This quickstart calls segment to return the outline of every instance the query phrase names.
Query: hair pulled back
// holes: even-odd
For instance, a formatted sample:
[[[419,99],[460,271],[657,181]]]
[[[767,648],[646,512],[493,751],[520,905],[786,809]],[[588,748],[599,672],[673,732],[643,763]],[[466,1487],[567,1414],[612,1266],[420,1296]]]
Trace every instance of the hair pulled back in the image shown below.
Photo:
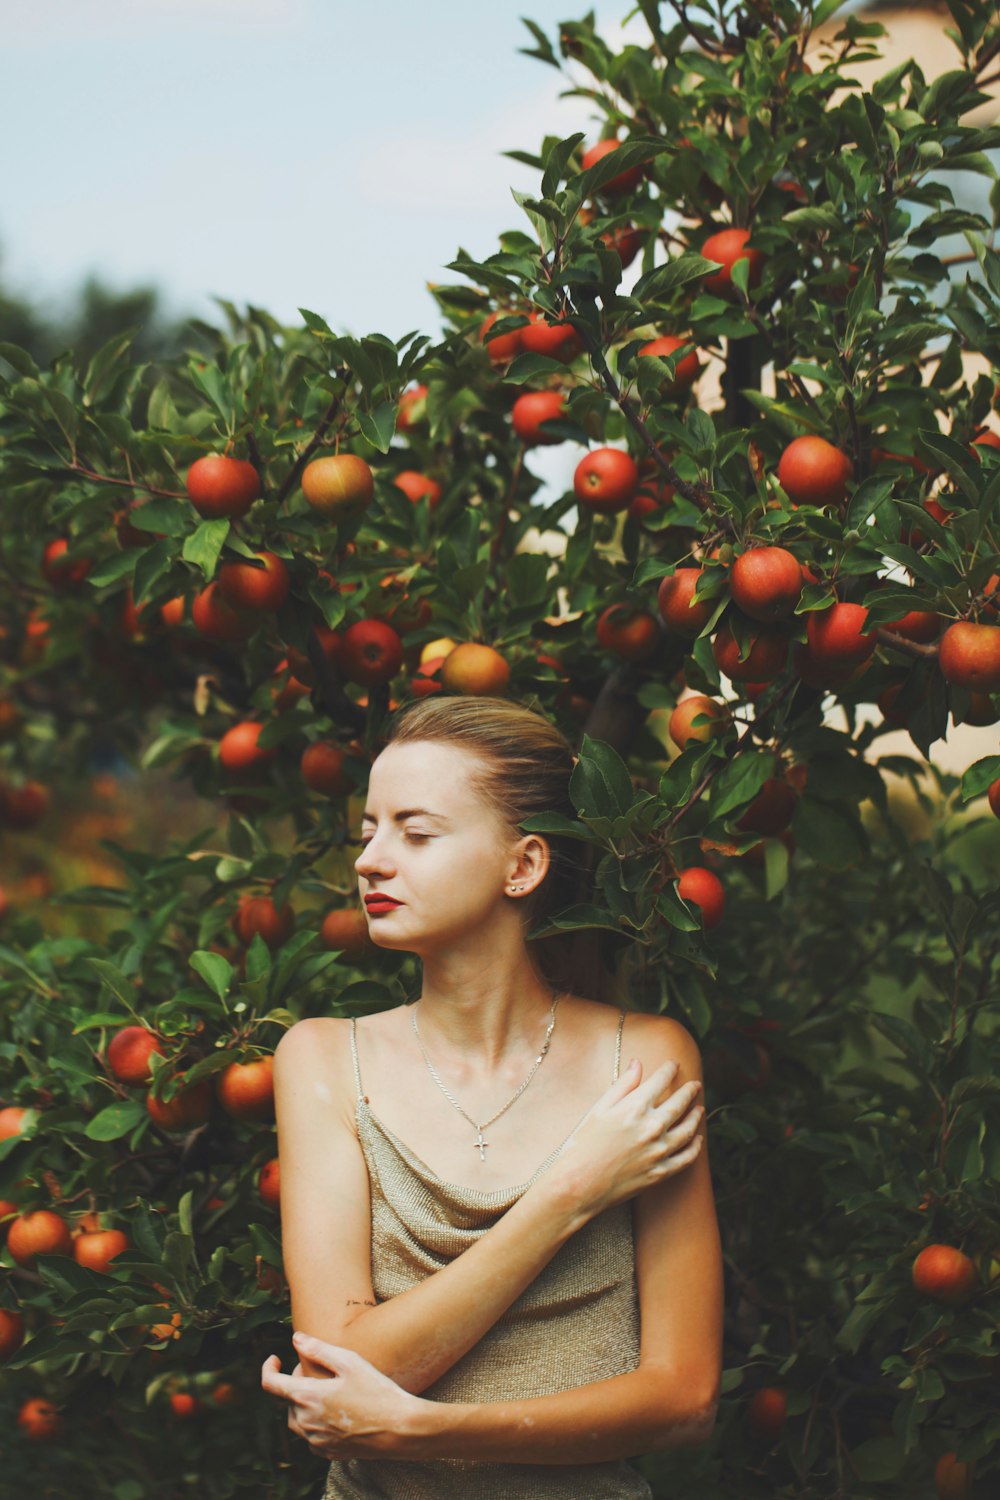
[[[473,792],[487,804],[514,840],[524,836],[519,824],[543,811],[576,818],[568,787],[577,757],[567,739],[548,718],[526,705],[494,696],[434,696],[403,705],[390,722],[384,745],[435,741],[467,750],[474,758],[469,779]],[[613,1000],[614,982],[603,962],[598,935],[590,928],[533,940],[528,952],[540,976],[550,985],[600,1000]],[[538,888],[523,900],[526,933],[567,907],[591,899],[595,846],[545,833],[550,852],[550,866]]]

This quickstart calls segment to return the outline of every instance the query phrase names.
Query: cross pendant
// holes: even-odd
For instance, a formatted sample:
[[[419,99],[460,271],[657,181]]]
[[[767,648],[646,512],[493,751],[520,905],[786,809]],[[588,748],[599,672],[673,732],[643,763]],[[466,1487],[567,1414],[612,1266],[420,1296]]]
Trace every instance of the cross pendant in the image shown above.
[[[481,1161],[485,1161],[485,1148],[490,1144],[484,1140],[481,1127],[477,1126],[478,1139],[474,1146],[479,1149]]]

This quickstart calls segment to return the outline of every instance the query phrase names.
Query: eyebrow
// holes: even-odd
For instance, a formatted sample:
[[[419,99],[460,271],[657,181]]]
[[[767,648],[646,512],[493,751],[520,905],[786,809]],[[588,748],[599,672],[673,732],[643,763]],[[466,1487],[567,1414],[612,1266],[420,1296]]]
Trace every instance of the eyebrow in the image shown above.
[[[394,816],[394,821],[398,823],[412,816],[421,816],[428,817],[443,823],[449,823],[448,819],[442,815],[420,808],[414,808],[397,812]],[[362,816],[362,821],[376,821],[375,816],[366,809]]]

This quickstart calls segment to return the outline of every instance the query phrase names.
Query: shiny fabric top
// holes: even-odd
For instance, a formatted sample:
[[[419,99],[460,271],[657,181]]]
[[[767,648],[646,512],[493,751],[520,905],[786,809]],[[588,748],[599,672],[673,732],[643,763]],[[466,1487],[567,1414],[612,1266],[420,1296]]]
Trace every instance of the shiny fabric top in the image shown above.
[[[639,1359],[639,1315],[630,1202],[602,1212],[573,1235],[476,1345],[421,1395],[430,1401],[486,1403],[521,1400],[574,1388],[635,1370]],[[477,1190],[443,1181],[374,1115],[363,1092],[354,1021],[350,1037],[357,1085],[356,1124],[370,1178],[372,1225],[372,1284],[379,1303],[401,1293],[448,1264],[497,1222],[560,1153],[554,1150],[527,1182],[496,1191]],[[387,1460],[335,1460],[330,1466],[323,1500],[652,1500],[646,1481],[624,1460],[575,1465],[501,1463],[443,1459],[422,1464]],[[624,1010],[617,1031],[613,1079],[619,1075]]]

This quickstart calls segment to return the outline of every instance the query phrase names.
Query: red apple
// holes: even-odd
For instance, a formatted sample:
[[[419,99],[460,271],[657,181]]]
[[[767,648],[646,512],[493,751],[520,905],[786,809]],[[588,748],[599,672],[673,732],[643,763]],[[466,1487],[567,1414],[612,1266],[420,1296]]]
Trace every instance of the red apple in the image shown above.
[[[248,639],[258,624],[253,615],[234,608],[221,593],[218,580],[213,580],[205,588],[195,595],[191,609],[191,618],[198,632],[209,640],[220,642],[230,642]]]
[[[731,722],[729,710],[721,703],[704,695],[694,694],[679,701],[672,712],[668,724],[668,734],[681,752],[691,743],[704,743],[714,737],[725,733]],[[698,718],[704,718],[704,723],[693,723]]]
[[[697,906],[701,910],[703,926],[706,930],[715,927],[721,922],[725,907],[725,892],[721,880],[705,867],[692,866],[678,872],[677,892],[682,899]]]
[[[237,518],[246,514],[260,493],[260,481],[256,469],[247,461],[217,454],[204,456],[193,463],[188,471],[186,485],[188,495],[199,514],[206,519]]]
[[[441,499],[442,493],[441,485],[426,475],[413,470],[403,470],[393,480],[394,485],[403,492],[413,504],[417,504],[422,498],[426,497],[431,511],[436,509]]]
[[[821,668],[828,665],[837,668],[855,667],[868,659],[875,650],[876,640],[874,632],[865,632],[864,627],[869,613],[863,606],[848,602],[837,602],[825,610],[809,612],[807,619],[807,643],[811,655]]]
[[[69,1225],[57,1214],[47,1209],[40,1209],[19,1216],[8,1225],[7,1247],[14,1261],[22,1267],[33,1269],[39,1255],[73,1255],[73,1243]]]
[[[529,324],[521,330],[521,343],[524,351],[539,354],[567,363],[573,360],[582,349],[582,340],[571,322],[563,320],[551,322],[537,313],[531,312]]]
[[[913,610],[899,618],[885,623],[884,629],[911,641],[921,643],[930,643],[936,640],[941,633],[942,619],[938,612]]]
[[[237,610],[276,611],[284,603],[289,593],[290,581],[287,567],[282,559],[269,550],[256,553],[256,562],[231,560],[223,563],[218,574],[219,591],[227,603]]]
[[[321,740],[310,744],[303,753],[300,764],[301,773],[306,784],[311,790],[327,796],[348,796],[355,784],[344,768],[345,753],[343,749],[333,741]]]
[[[305,466],[300,481],[303,495],[310,507],[322,518],[336,524],[355,519],[364,513],[371,503],[374,493],[374,477],[370,466],[358,456],[350,452],[325,456],[313,460]]]
[[[407,431],[424,419],[426,412],[426,399],[428,395],[428,387],[422,384],[418,384],[402,393],[399,400],[396,425],[398,431]]]
[[[720,670],[734,682],[768,683],[778,676],[786,664],[788,652],[788,639],[784,636],[773,632],[759,631],[749,634],[750,648],[747,655],[741,659],[739,646],[728,624],[720,627],[713,640],[713,655]]]
[[[448,654],[441,669],[441,679],[445,691],[463,694],[501,696],[505,693],[510,677],[510,665],[500,653],[488,645],[476,642],[462,642]]]
[[[49,542],[44,549],[41,567],[44,576],[54,590],[58,592],[66,592],[71,591],[84,581],[91,568],[91,559],[81,558],[68,563],[64,560],[71,543],[65,538],[58,538]]]
[[[945,1244],[937,1243],[926,1246],[917,1256],[912,1267],[913,1286],[924,1295],[950,1306],[960,1306],[969,1300],[979,1288],[979,1280],[974,1262],[958,1248]]]
[[[564,441],[562,437],[547,431],[544,424],[565,417],[565,397],[561,392],[553,390],[525,392],[515,400],[511,412],[511,418],[514,431],[526,447],[558,444]]]
[[[123,1231],[116,1229],[109,1229],[82,1233],[76,1236],[73,1243],[73,1255],[78,1264],[101,1273],[106,1273],[109,1265],[115,1256],[132,1247],[130,1241]]]
[[[340,643],[339,662],[344,677],[351,682],[371,687],[388,683],[398,672],[403,660],[403,644],[400,635],[389,625],[377,619],[363,619],[351,625],[344,633]]]
[[[350,963],[360,961],[365,955],[375,951],[377,946],[370,937],[369,924],[365,912],[356,907],[334,909],[326,914],[320,929],[320,942],[324,950],[342,952]]]
[[[193,1084],[180,1087],[170,1100],[158,1099],[148,1092],[146,1098],[147,1112],[154,1122],[166,1131],[180,1132],[205,1124],[210,1118],[214,1096],[210,1079],[204,1078]]]
[[[598,191],[602,195],[609,197],[621,196],[634,188],[642,178],[644,169],[641,164],[627,169],[606,181]],[[623,143],[613,139],[605,139],[594,144],[582,156],[582,167],[585,172],[611,153],[617,150]]]
[[[742,612],[757,621],[767,622],[790,616],[801,594],[803,582],[801,566],[792,553],[779,546],[758,546],[743,552],[735,559],[730,574],[730,589],[733,600]]]
[[[744,228],[730,228],[715,233],[706,239],[701,250],[703,257],[720,263],[720,270],[706,275],[703,285],[708,292],[724,294],[732,288],[732,269],[741,260],[747,260],[749,264],[748,287],[753,288],[759,285],[765,258],[760,250],[746,248],[751,235],[749,230]]]
[[[654,617],[647,612],[627,603],[622,602],[610,605],[601,613],[596,626],[596,636],[600,645],[623,660],[631,662],[643,660],[654,651],[660,637],[660,630]]]
[[[853,466],[849,457],[825,439],[811,433],[795,439],[784,448],[777,470],[778,481],[794,504],[807,504],[818,507],[840,505],[846,498],[848,483],[853,476]]]
[[[279,1157],[274,1157],[264,1163],[258,1175],[258,1188],[259,1196],[266,1205],[276,1209],[280,1207],[280,1176]]]
[[[255,721],[243,721],[231,727],[223,736],[219,743],[218,756],[220,766],[226,771],[235,776],[259,773],[276,757],[276,748],[261,748],[258,742],[265,725]]]
[[[484,344],[491,362],[496,365],[506,364],[522,351],[522,329],[518,328],[489,338],[493,325],[502,317],[506,318],[516,315],[509,309],[491,313],[481,325],[479,339]]]
[[[942,675],[951,684],[985,693],[992,693],[1000,688],[1000,627],[968,621],[958,621],[948,627],[941,638],[938,660]]]
[[[166,1055],[158,1037],[149,1029],[140,1025],[129,1025],[116,1032],[109,1043],[107,1050],[107,1065],[113,1076],[121,1082],[131,1085],[147,1084],[151,1079],[150,1054]]]
[[[660,613],[667,626],[676,633],[689,638],[697,637],[710,619],[719,601],[694,601],[693,596],[703,577],[703,570],[695,567],[680,567],[674,573],[663,578],[658,589],[657,602]]]
[[[287,901],[279,910],[270,896],[243,893],[230,923],[241,944],[249,946],[255,935],[259,934],[267,946],[273,950],[282,946],[291,937],[295,927],[295,915]]]
[[[660,390],[665,394],[677,394],[687,391],[698,377],[701,369],[697,351],[693,349],[676,364],[673,380],[665,380]],[[640,356],[668,358],[681,348],[694,342],[690,337],[678,337],[670,335],[664,335],[645,344],[639,351]]]
[[[605,447],[590,451],[578,464],[574,476],[574,493],[583,506],[597,514],[613,514],[627,508],[635,495],[639,479],[637,466],[628,453],[616,448]]]
[[[235,1120],[253,1122],[274,1118],[273,1056],[266,1055],[244,1063],[233,1061],[217,1076],[216,1087],[218,1099],[224,1110]]]

